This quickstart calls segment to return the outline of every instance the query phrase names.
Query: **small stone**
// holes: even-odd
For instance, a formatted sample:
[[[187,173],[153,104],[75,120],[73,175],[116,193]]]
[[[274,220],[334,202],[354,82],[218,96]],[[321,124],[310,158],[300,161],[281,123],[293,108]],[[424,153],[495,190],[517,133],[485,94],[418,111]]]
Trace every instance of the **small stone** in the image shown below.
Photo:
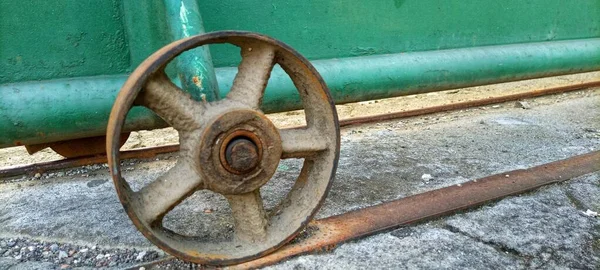
[[[96,260],[100,260],[104,258],[104,255],[103,254],[99,254],[96,256]]]
[[[63,259],[68,257],[68,254],[64,251],[59,251],[58,258],[59,259]]]
[[[27,249],[31,252],[33,252],[35,249],[35,247],[33,246],[29,246]]]
[[[42,251],[42,256],[45,258],[49,257],[50,253],[51,252],[45,251],[43,253]]]
[[[41,178],[41,174],[40,173],[36,173],[34,176],[34,178],[38,179]]]
[[[507,174],[506,173],[505,177],[508,178],[511,176]]]
[[[93,247],[90,249],[95,250],[97,249],[97,246],[91,246]]]
[[[53,244],[50,246],[50,250],[55,251],[57,251],[59,248],[57,244]]]
[[[499,108],[502,106],[498,105],[493,105],[492,108]]]
[[[16,260],[20,260],[22,257],[22,255],[18,255],[14,257]]]
[[[4,241],[0,241],[0,247],[2,247],[3,248],[8,246],[8,244]]]
[[[208,209],[204,209],[204,213],[211,213],[214,211],[212,209],[206,208]]]
[[[145,251],[140,252],[137,256],[136,259],[138,261],[144,260],[143,259],[147,252]]]
[[[423,174],[421,177],[422,180],[427,182],[435,178],[430,174]]]
[[[522,101],[517,101],[515,105],[515,107],[525,109],[531,109],[531,107],[528,102]]]
[[[583,213],[584,215],[590,217],[596,217],[598,216],[598,212],[593,211],[589,209],[588,209],[584,212]]]
[[[75,250],[70,250],[68,254],[70,255],[68,256],[72,256],[77,252]]]
[[[83,248],[85,249],[82,249],[78,252],[82,253],[86,253],[90,250],[87,248]]]
[[[137,270],[146,270],[146,268],[145,267],[141,267]]]

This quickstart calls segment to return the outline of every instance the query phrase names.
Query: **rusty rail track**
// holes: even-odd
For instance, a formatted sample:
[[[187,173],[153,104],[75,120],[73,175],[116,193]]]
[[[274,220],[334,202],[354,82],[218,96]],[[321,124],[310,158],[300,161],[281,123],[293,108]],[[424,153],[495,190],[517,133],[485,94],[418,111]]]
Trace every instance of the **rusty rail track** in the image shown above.
[[[594,81],[592,82],[584,83],[550,88],[538,89],[521,93],[507,95],[475,100],[430,107],[406,111],[383,114],[363,117],[358,117],[340,120],[340,126],[343,127],[362,124],[378,122],[423,115],[449,111],[458,110],[506,102],[538,97],[543,96],[582,90],[587,88],[600,87],[600,81]]]
[[[98,155],[96,156],[78,157],[40,163],[22,166],[8,168],[0,170],[0,178],[5,177],[17,176],[18,175],[30,173],[42,173],[48,171],[95,164],[106,163],[107,161],[106,155]],[[152,147],[129,150],[121,152],[121,159],[147,158],[153,158],[160,154],[175,152],[179,150],[179,145],[165,145],[167,146]]]
[[[524,99],[575,91],[596,87],[600,87],[600,81],[589,82],[558,87],[539,89],[522,93],[501,96],[430,107],[399,112],[362,117],[344,119],[340,120],[340,127],[345,127],[362,124],[386,121],[423,115],[482,106]],[[0,169],[0,177],[8,177],[31,173],[42,173],[48,171],[95,164],[107,162],[106,155],[99,155],[93,156],[66,159],[22,166],[18,166]],[[179,151],[179,145],[168,145],[164,146],[152,147],[123,151],[121,155],[121,159],[147,158],[151,158],[161,154]]]
[[[533,190],[542,186],[564,181],[600,170],[600,151],[593,152],[525,169],[510,171],[459,184],[415,195],[311,222],[308,228],[309,236],[303,239],[285,246],[271,254],[255,260],[230,267],[232,269],[253,269],[270,265],[300,255],[315,252],[331,250],[338,245],[345,242],[399,227],[447,215],[474,207],[512,195],[518,194]],[[151,269],[177,261],[172,256],[152,262],[135,266],[128,269],[138,269],[142,267]]]

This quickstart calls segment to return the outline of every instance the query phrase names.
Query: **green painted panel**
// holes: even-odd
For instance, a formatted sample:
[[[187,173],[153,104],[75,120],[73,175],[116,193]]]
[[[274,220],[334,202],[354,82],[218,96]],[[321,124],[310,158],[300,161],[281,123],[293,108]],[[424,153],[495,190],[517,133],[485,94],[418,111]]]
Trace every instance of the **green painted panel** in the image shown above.
[[[126,72],[130,69],[129,50],[122,21],[121,2],[117,0],[107,1],[52,1],[21,0],[17,1],[0,1],[0,83],[68,77],[96,75],[117,74]]]
[[[517,43],[600,37],[600,0],[579,0],[575,1],[555,0],[372,0],[338,0],[334,1],[314,0],[273,0],[269,1],[259,0],[198,0],[207,31],[224,30],[244,30],[260,32],[272,36],[289,44],[310,59],[318,59],[431,50]],[[238,61],[239,53],[233,48],[217,46],[211,50],[216,66],[230,66]]]

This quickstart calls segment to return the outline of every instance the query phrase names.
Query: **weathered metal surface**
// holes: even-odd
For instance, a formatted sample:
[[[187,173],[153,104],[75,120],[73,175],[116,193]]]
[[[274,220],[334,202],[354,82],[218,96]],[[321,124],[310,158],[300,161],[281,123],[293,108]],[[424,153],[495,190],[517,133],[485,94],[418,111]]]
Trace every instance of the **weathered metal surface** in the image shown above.
[[[177,57],[174,61],[176,73],[184,90],[190,93],[195,100],[208,100],[210,101],[219,99],[218,84],[215,75],[212,59],[208,47],[202,47],[195,50],[186,52]],[[198,4],[197,0],[182,0],[178,1],[164,0],[164,4],[169,31],[171,34],[171,40],[177,40],[200,34],[205,33],[202,18],[198,8]]]
[[[53,151],[66,158],[71,158],[105,154],[106,144],[106,136],[99,136],[97,137],[92,137],[70,140],[44,144],[28,145],[25,146],[29,154],[33,154],[45,148],[50,147]],[[121,135],[120,143],[122,147],[125,144],[130,134],[131,133],[125,133]]]
[[[0,70],[0,84],[24,81],[34,81],[70,77],[117,74],[127,73],[130,67],[128,42],[121,19],[123,12],[121,8],[121,1],[117,0],[88,2],[76,1],[46,2],[48,1],[26,0],[22,1],[0,1]],[[82,92],[88,90],[81,87]]]
[[[421,52],[312,61],[327,83],[337,104],[456,88],[596,70],[600,69],[600,39],[590,39],[554,42],[532,43],[439,51]],[[0,148],[22,144],[33,144],[93,136],[103,135],[109,112],[117,92],[125,77],[115,76],[51,81],[43,82],[0,85],[0,131]],[[295,87],[282,70],[276,67],[271,76],[261,108],[265,112],[275,112],[299,108],[300,104]],[[144,108],[134,108],[128,119],[126,130],[147,129],[166,127],[164,122]],[[223,98],[231,87],[236,68],[216,68],[216,75]]]
[[[576,84],[566,86],[534,90],[523,93],[463,102],[455,103],[400,112],[363,117],[348,118],[339,120],[340,127],[364,124],[403,118],[448,111],[464,109],[474,107],[524,99],[542,96],[581,90],[600,86],[600,81],[586,83]],[[7,177],[19,175],[27,173],[38,172],[42,173],[51,170],[62,169],[70,167],[88,165],[106,162],[106,157],[96,157],[76,159],[62,160],[10,168],[0,169],[0,177]],[[170,145],[166,146],[154,147],[125,151],[121,152],[121,159],[140,158],[149,158],[154,157],[158,154],[174,152],[179,150],[178,145]]]
[[[121,77],[115,76],[86,78],[85,80],[69,79],[45,83],[33,82],[18,84],[8,84],[0,86],[0,147],[36,144],[89,137],[104,136],[110,110],[110,104],[114,102],[118,90],[124,81]],[[134,130],[141,128],[160,127],[166,127],[166,123],[143,107],[133,109],[128,117],[127,131]]]
[[[257,136],[250,132],[235,132],[226,137],[221,145],[226,149],[220,149],[220,159],[222,166],[230,172],[237,174],[242,174],[250,171],[257,167],[259,161],[262,157],[262,144]]]
[[[264,33],[276,37],[295,48],[311,60],[382,54],[388,54],[519,43],[578,39],[600,37],[600,3],[596,0],[565,1],[559,0],[532,0],[528,1],[512,0],[499,1],[491,0],[468,1],[460,0],[435,0],[413,1],[400,0],[378,1],[351,0],[337,1],[304,1],[282,0],[273,1],[255,0],[226,0],[220,1],[200,0],[199,4],[207,31],[240,29]],[[217,67],[234,65],[239,58],[234,50],[225,47],[214,46],[211,50]]]
[[[339,156],[340,136],[337,116],[333,102],[325,84],[317,72],[307,60],[286,45],[268,37],[246,32],[216,32],[175,41],[159,50],[140,65],[125,83],[117,98],[109,119],[107,135],[107,152],[109,168],[120,200],[133,223],[149,240],[169,253],[185,260],[203,264],[226,265],[243,262],[268,254],[292,239],[308,222],[320,207],[331,185]],[[127,114],[134,104],[148,107],[179,132],[180,144],[179,157],[175,166],[156,180],[134,192],[121,174],[119,146],[117,138],[122,131]],[[164,72],[168,63],[183,52],[203,45],[229,43],[240,48],[242,59],[230,91],[225,99],[218,101],[196,101],[170,81]],[[189,196],[202,188],[225,195],[231,207],[236,226],[232,238],[221,242],[203,241],[163,228],[162,223],[163,216]],[[300,93],[306,116],[307,126],[300,129],[278,130],[259,110],[272,68],[276,63],[288,73]],[[301,157],[305,159],[302,171],[286,198],[268,214],[264,209],[259,189],[274,175],[280,158]],[[231,135],[240,132],[254,134],[232,138],[256,138],[255,142],[260,150],[258,165],[248,172],[232,172],[223,166],[222,161],[231,140],[225,140]]]
[[[565,1],[556,0],[506,1],[483,0],[476,3],[465,1],[406,1],[402,0],[369,2],[359,0],[306,2],[283,0],[272,1],[246,0],[209,1],[199,0],[198,4],[207,30],[251,30],[274,36],[296,48],[310,59],[337,58],[376,54],[385,54],[516,43],[576,39],[600,37],[599,3],[595,0]],[[31,0],[21,1],[9,0],[0,2],[0,15],[3,19],[0,25],[0,78],[0,83],[83,76],[127,73],[153,52],[171,41],[167,5],[178,6],[182,1],[147,1],[125,0],[97,1],[92,3],[70,0],[54,3]],[[212,51],[218,67],[231,66],[237,58],[231,49],[214,47]],[[47,14],[43,18],[31,14]],[[39,40],[44,40],[44,46],[39,46]]]
[[[593,152],[525,169],[510,171],[439,189],[361,209],[311,222],[306,231],[307,237],[285,246],[275,252],[253,261],[232,266],[228,269],[254,269],[274,264],[292,257],[308,253],[326,251],[331,250],[341,243],[402,226],[407,225],[450,214],[463,210],[479,206],[485,203],[532,190],[542,186],[567,180],[600,170],[600,151]],[[175,258],[165,258],[152,263],[136,266],[129,269],[136,269],[143,266],[152,270],[154,265],[167,264]]]
[[[38,163],[24,166],[4,168],[5,169],[0,169],[0,178],[15,176],[28,173],[43,173],[48,171],[57,170],[74,167],[90,165],[95,164],[106,163],[107,159],[105,155],[97,155],[99,156],[82,157],[72,158],[54,161]],[[121,159],[132,159],[139,158],[143,159],[148,158],[153,158],[160,154],[171,153],[179,150],[179,145],[167,145],[167,146],[143,148],[132,150],[122,151],[120,155]]]
[[[211,190],[224,194],[241,194],[254,191],[267,182],[275,172],[282,154],[282,139],[277,128],[261,113],[237,107],[236,110],[224,113],[215,117],[206,125],[210,127],[204,132],[199,147],[199,163],[201,167],[200,172],[204,177],[204,181]],[[259,152],[255,161],[258,165],[251,170],[244,172],[232,170],[223,164],[223,159],[226,155],[226,150],[231,140],[253,137]],[[245,132],[250,136],[242,136]],[[245,74],[251,74],[248,70]],[[244,71],[240,70],[240,75]]]

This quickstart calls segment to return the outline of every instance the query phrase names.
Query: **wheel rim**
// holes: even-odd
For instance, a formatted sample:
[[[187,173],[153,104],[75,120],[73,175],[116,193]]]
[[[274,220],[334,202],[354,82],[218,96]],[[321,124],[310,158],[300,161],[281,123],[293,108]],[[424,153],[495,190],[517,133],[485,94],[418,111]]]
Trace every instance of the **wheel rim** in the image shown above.
[[[108,165],[120,200],[135,226],[152,242],[167,252],[187,261],[204,264],[227,265],[247,261],[272,252],[293,238],[312,218],[324,200],[333,180],[339,156],[339,126],[334,104],[325,83],[311,64],[287,45],[266,36],[245,32],[226,31],[210,33],[177,41],[165,46],[147,59],[134,71],[121,89],[110,115],[107,134]],[[177,164],[166,173],[137,192],[133,191],[121,175],[118,139],[128,111],[135,104],[150,108],[179,132],[181,145]],[[195,101],[170,82],[164,72],[164,67],[175,57],[185,51],[205,44],[229,43],[240,47],[242,58],[231,91],[225,99],[208,103]],[[228,200],[235,222],[235,237],[230,241],[216,243],[199,241],[163,228],[162,221],[163,216],[195,191],[207,189],[223,194]],[[303,128],[279,130],[265,117],[259,109],[272,68],[277,63],[290,77],[298,90],[305,110],[307,126]],[[299,176],[291,190],[270,214],[265,213],[259,189],[273,176],[280,158],[304,158],[304,163]],[[231,142],[232,135],[236,145],[223,145]]]

